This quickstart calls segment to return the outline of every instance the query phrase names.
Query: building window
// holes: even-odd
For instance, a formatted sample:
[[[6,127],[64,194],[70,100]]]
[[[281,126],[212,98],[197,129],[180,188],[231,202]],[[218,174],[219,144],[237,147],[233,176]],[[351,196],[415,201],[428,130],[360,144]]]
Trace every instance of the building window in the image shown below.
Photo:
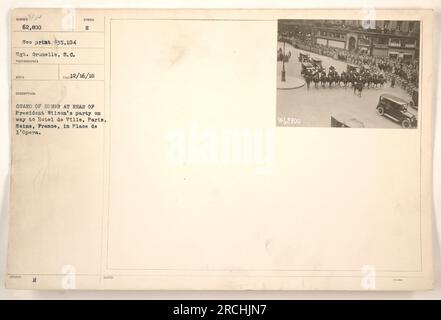
[[[370,44],[370,40],[368,36],[364,35],[360,35],[359,38],[359,43],[363,45],[368,45]]]
[[[380,37],[378,40],[378,44],[387,45],[388,43],[388,42],[387,38]]]
[[[399,47],[401,46],[401,42],[400,39],[396,39],[392,38],[391,37],[389,45],[395,47]]]
[[[403,40],[404,46],[406,48],[415,48],[416,46],[416,41],[412,39],[406,39],[408,40]]]
[[[389,58],[393,59],[397,59],[398,57],[398,53],[394,52],[395,53],[389,53]]]
[[[409,32],[413,32],[415,27],[415,23],[413,22],[409,22],[409,27],[408,28]]]
[[[397,21],[396,28],[397,31],[401,31],[402,23],[402,21]]]

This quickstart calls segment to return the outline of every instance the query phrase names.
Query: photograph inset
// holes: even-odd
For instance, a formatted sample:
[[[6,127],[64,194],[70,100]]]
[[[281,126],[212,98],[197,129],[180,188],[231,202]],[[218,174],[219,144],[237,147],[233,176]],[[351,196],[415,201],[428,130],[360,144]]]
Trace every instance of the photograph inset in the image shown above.
[[[361,20],[278,20],[277,71],[277,126],[310,127],[403,128],[417,128],[418,116],[420,21]]]

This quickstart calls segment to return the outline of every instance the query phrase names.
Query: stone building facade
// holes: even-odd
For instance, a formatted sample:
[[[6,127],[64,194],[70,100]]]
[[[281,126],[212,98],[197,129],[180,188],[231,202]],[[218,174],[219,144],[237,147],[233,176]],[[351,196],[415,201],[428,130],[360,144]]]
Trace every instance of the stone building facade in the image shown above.
[[[307,41],[329,47],[339,48],[358,53],[366,53],[372,55],[393,58],[400,58],[404,60],[411,59],[419,57],[419,48],[420,26],[419,21],[399,21],[375,20],[371,21],[351,20],[279,20],[279,30],[292,33],[300,33],[305,37]]]

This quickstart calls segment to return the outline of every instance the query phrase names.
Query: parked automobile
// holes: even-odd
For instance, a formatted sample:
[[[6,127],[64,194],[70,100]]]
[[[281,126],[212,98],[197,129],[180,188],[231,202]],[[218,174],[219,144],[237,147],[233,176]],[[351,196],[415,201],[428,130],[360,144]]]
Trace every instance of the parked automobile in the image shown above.
[[[409,102],[403,99],[398,97],[391,94],[382,94],[380,96],[378,104],[376,108],[379,115],[386,116],[391,119],[401,124],[402,128],[417,128],[417,121],[416,116],[408,111]]]
[[[310,57],[309,54],[299,53],[299,57],[298,58],[300,62],[308,62],[310,61]]]
[[[364,126],[363,122],[360,121],[354,117],[348,114],[344,113],[339,113],[331,116],[331,127],[352,128],[363,128]]]
[[[312,64],[307,62],[302,62],[301,67],[302,65],[301,75],[305,76],[306,72],[310,70],[314,70],[314,68]]]
[[[347,72],[359,72],[360,70],[359,66],[352,64],[347,64]]]
[[[362,70],[360,71],[365,71],[369,72],[370,70],[370,66],[365,64],[366,65],[362,65],[360,69]]]
[[[313,66],[322,67],[322,60],[317,58],[311,58],[311,60],[310,60]]]

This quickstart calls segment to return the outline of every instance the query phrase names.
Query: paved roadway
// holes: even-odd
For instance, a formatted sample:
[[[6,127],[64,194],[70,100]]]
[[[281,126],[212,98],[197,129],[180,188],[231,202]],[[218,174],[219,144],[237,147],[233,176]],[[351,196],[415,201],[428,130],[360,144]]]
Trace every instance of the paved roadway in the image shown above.
[[[386,117],[379,116],[376,112],[376,107],[381,93],[390,93],[410,101],[410,97],[405,91],[400,88],[391,88],[388,82],[381,88],[376,88],[364,89],[361,98],[353,93],[352,88],[336,87],[314,88],[313,82],[308,91],[306,85],[298,89],[286,90],[277,90],[277,113],[278,125],[282,125],[281,119],[285,125],[308,127],[330,127],[330,121],[331,115],[336,115],[340,113],[344,113],[359,120],[368,128],[401,128],[401,125]],[[346,69],[347,63],[327,57],[297,49],[286,43],[285,52],[291,51],[291,58],[289,62],[285,63],[285,67],[287,75],[300,77],[301,65],[298,59],[299,52],[307,53],[312,57],[316,57],[321,59],[324,67],[328,70],[329,65],[333,65],[339,73]],[[282,63],[278,61],[278,72],[281,72],[282,67]],[[409,112],[417,114],[416,110],[409,108]],[[279,47],[283,48],[283,44],[279,42]]]

